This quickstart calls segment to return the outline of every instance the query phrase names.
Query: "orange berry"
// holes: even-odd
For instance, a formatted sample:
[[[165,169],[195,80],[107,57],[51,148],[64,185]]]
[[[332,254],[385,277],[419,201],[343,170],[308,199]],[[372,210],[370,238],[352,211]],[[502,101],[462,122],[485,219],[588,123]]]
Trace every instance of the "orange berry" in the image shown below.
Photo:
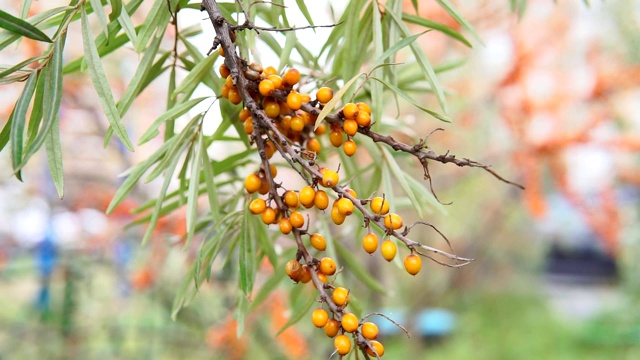
[[[264,195],[268,193],[270,189],[269,184],[266,180],[267,179],[263,179],[260,187],[258,191],[259,194]]]
[[[353,197],[357,199],[357,193],[352,189],[347,189],[346,192]]]
[[[354,205],[352,201],[346,198],[341,198],[337,200],[337,206],[340,213],[346,216],[347,216],[352,214],[354,209]]]
[[[290,217],[291,223],[294,228],[300,228],[305,225],[304,224],[305,220],[303,215],[301,213],[297,212],[291,212]]]
[[[345,119],[355,119],[358,114],[359,110],[357,105],[352,103],[347,103],[344,107],[342,111]]]
[[[298,70],[294,68],[292,68],[287,70],[283,77],[283,81],[286,86],[292,86],[298,83],[300,79],[300,74]]]
[[[317,276],[320,282],[324,284],[328,283],[328,278],[326,274],[319,272],[318,271]],[[314,286],[315,288],[315,283]]]
[[[333,97],[333,91],[331,88],[327,87],[322,87],[317,91],[316,96],[317,100],[322,104],[325,104],[329,102]]]
[[[418,255],[414,254],[410,254],[405,258],[404,263],[405,270],[410,274],[414,276],[419,272],[421,268],[422,262],[421,258]]]
[[[312,151],[316,153],[319,153],[321,149],[321,145],[319,141],[315,138],[311,138],[307,140],[307,142],[306,146],[309,151]]]
[[[274,119],[278,117],[280,114],[280,107],[277,101],[265,101],[263,105],[264,110],[266,115],[270,118]]]
[[[352,136],[353,136],[357,133],[358,129],[358,124],[355,120],[351,120],[349,119],[344,121],[343,126],[344,131],[347,135]]]
[[[356,104],[359,110],[359,111],[363,111],[369,113],[369,115],[371,114],[371,110],[368,104],[361,102],[360,102]]]
[[[379,333],[378,327],[374,323],[370,322],[365,322],[361,327],[361,332],[363,336],[364,337],[369,340],[375,340],[377,337]]]
[[[272,177],[274,178],[276,177],[278,172],[277,173],[277,169],[275,165],[271,164],[270,163],[269,167]]]
[[[227,98],[228,100],[229,87],[225,84],[224,84],[221,89],[221,94],[223,98]]]
[[[357,147],[356,143],[351,139],[348,139],[343,145],[343,150],[345,154],[346,155],[350,157],[354,155],[356,153]]]
[[[371,123],[371,119],[370,114],[365,111],[361,111],[363,112],[359,112],[357,118],[356,116],[356,121],[358,125],[364,127],[368,127]]]
[[[377,249],[379,241],[378,237],[373,233],[367,233],[362,239],[362,245],[365,251],[370,254],[374,253]]]
[[[291,111],[295,111],[300,109],[302,105],[302,98],[300,94],[294,91],[291,91],[288,95],[286,101],[287,105]]]
[[[302,96],[301,97],[302,103],[307,103],[311,101],[311,98],[309,94],[304,93],[300,95]]]
[[[335,288],[332,294],[332,299],[334,303],[338,306],[345,306],[349,301],[350,296],[349,295],[349,290],[343,287],[339,287]]]
[[[274,74],[266,76],[268,77],[266,78],[271,81],[276,89],[278,89],[282,88],[283,84],[283,79],[279,76],[275,74]]]
[[[255,215],[261,214],[266,208],[266,203],[263,199],[259,198],[258,198],[256,199],[255,199],[250,203],[249,208],[250,212]]]
[[[378,356],[378,357],[382,357],[384,354],[384,349],[383,345],[379,342],[375,340],[371,341],[370,340],[371,345],[375,350],[375,354],[374,351],[369,347],[367,347],[366,351],[368,355],[374,357],[376,352]]]
[[[240,111],[239,116],[239,120],[244,122],[247,118],[251,116],[251,115],[250,111],[246,108],[244,108]]]
[[[342,214],[339,210],[337,206],[333,206],[331,212],[331,218],[333,222],[337,225],[339,225],[343,224],[346,218],[346,215]]]
[[[225,55],[225,54],[224,50],[222,46],[218,46],[218,52],[220,56],[224,57]]]
[[[305,208],[309,208],[313,206],[314,205],[314,201],[316,194],[315,190],[310,186],[305,186],[300,190],[299,197],[299,201]]]
[[[325,124],[321,124],[314,130],[314,134],[318,136],[323,135],[325,132],[326,134],[326,126]]]
[[[334,346],[336,350],[340,356],[343,356],[349,353],[351,348],[351,342],[348,336],[343,334],[335,337],[334,342]]]
[[[340,324],[337,320],[333,319],[329,319],[331,320],[328,320],[324,327],[325,334],[329,337],[331,338],[335,337],[338,333],[340,328]]]
[[[326,249],[326,241],[324,237],[320,234],[317,233],[312,235],[311,234],[310,241],[311,244],[316,250],[323,251]]]
[[[320,272],[328,276],[335,274],[337,267],[337,266],[334,260],[328,257],[325,257],[321,259],[319,268]]]
[[[308,283],[312,278],[309,267],[307,265],[303,265],[303,273],[301,277],[300,278],[300,282],[304,283]]]
[[[238,90],[235,86],[230,88],[229,87],[228,97],[229,101],[233,104],[236,105],[243,101],[239,94]]]
[[[332,130],[329,135],[329,138],[331,143],[334,147],[338,147],[342,145],[344,137],[341,129],[335,129],[337,130]]]
[[[395,258],[397,251],[397,247],[395,243],[393,241],[389,240],[384,240],[381,246],[381,253],[384,259],[390,262],[391,261]]]
[[[272,66],[270,66],[268,67],[263,69],[263,73],[265,74],[265,77],[269,77],[268,76],[277,74],[277,70]]]
[[[370,204],[371,209],[374,214],[385,215],[389,212],[389,202],[381,197],[376,197],[374,198],[373,198]]]
[[[227,78],[230,74],[230,71],[226,65],[227,64],[222,63],[219,68],[219,72],[221,77],[223,78]]]
[[[259,190],[261,185],[262,185],[262,181],[257,174],[253,173],[248,175],[245,179],[245,190],[249,193],[253,193]]]
[[[277,216],[275,209],[271,208],[272,207],[268,207],[262,212],[261,217],[262,221],[267,225],[273,224],[276,220],[276,216]]]
[[[280,220],[279,224],[280,230],[283,234],[287,235],[287,234],[291,233],[293,227],[289,218],[284,218]]]
[[[290,126],[291,130],[298,132],[300,132],[304,129],[305,123],[304,119],[302,119],[302,117],[295,115],[297,116],[292,117],[290,122]]]
[[[288,276],[295,282],[299,282],[302,277],[304,273],[304,269],[303,268],[298,261],[294,260],[290,260],[286,265],[285,267],[285,271]]]
[[[331,188],[337,185],[339,181],[339,177],[338,173],[332,170],[328,169],[326,169],[322,175],[321,185],[325,187]]]
[[[290,129],[292,117],[287,115],[282,117],[280,123],[284,131],[288,131]]]
[[[388,230],[389,229],[396,230],[400,229],[403,225],[403,221],[401,217],[399,215],[392,213],[389,214],[384,217],[384,223]]]
[[[227,76],[225,80],[225,85],[229,88],[231,88],[235,86],[233,80],[232,76]]]
[[[342,328],[347,332],[351,333],[357,330],[359,323],[358,318],[352,313],[348,313],[344,314],[341,320]]]
[[[298,196],[294,191],[290,190],[289,190],[284,193],[283,198],[284,202],[290,209],[294,209],[298,208],[299,204],[299,201]]]
[[[254,130],[253,123],[253,119],[252,117],[248,117],[244,122],[243,127],[246,134],[252,134]]]
[[[329,198],[327,194],[322,190],[320,190],[315,193],[314,200],[314,204],[317,208],[321,210],[325,210],[328,207],[329,203]]]
[[[262,96],[269,96],[273,95],[275,88],[274,83],[267,79],[263,79],[259,84],[259,91]]]
[[[327,311],[321,308],[317,308],[319,309],[314,310],[312,314],[312,321],[315,326],[319,328],[323,327],[327,324],[328,320],[328,315]]]

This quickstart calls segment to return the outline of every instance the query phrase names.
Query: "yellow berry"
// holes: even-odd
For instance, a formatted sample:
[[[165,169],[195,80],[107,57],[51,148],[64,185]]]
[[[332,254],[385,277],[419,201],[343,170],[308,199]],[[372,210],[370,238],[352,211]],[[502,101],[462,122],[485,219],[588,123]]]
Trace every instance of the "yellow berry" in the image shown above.
[[[372,347],[374,348],[376,353],[377,353],[378,357],[382,357],[384,354],[384,349],[383,345],[379,342],[375,340],[371,341],[370,342]],[[368,347],[366,351],[369,356],[375,356],[375,354],[372,349]]]
[[[374,214],[385,215],[389,212],[389,202],[381,197],[376,197],[374,198],[373,198],[370,204],[371,209]]]
[[[304,119],[302,119],[302,117],[295,115],[297,116],[292,117],[290,122],[290,126],[291,130],[298,132],[300,132],[304,129],[305,123]]]
[[[274,92],[275,88],[273,82],[267,79],[263,79],[259,84],[259,91],[262,96],[272,96]]]
[[[405,258],[404,262],[404,266],[407,272],[410,274],[415,276],[420,270],[421,269],[422,261],[420,257],[418,255],[414,254],[410,254]]]
[[[299,204],[299,202],[298,195],[293,191],[289,190],[284,193],[283,198],[284,202],[290,209],[294,209],[298,208]]]
[[[337,206],[333,206],[331,212],[331,218],[333,222],[337,225],[339,225],[343,224],[347,216],[341,213],[340,212]]]
[[[254,130],[253,123],[253,119],[252,117],[248,117],[244,122],[244,124],[243,126],[246,134],[252,134]]]
[[[315,138],[311,138],[307,140],[306,147],[308,150],[317,153],[319,153],[321,149],[321,145],[319,141]]]
[[[368,104],[361,102],[360,102],[356,104],[359,110],[359,111],[363,111],[368,113],[371,114],[371,110]]]
[[[302,277],[304,273],[304,269],[303,268],[298,261],[294,260],[290,260],[286,265],[285,267],[285,271],[286,273],[293,281],[298,282]]]
[[[297,212],[292,212],[290,215],[290,219],[291,223],[294,228],[300,228],[304,225],[305,219],[304,221],[304,217],[301,213]]]
[[[221,94],[223,98],[227,98],[228,100],[229,87],[225,84],[224,84],[221,89]]]
[[[307,103],[311,101],[311,98],[309,94],[304,93],[302,94],[301,95],[301,99],[303,103]]]
[[[357,330],[359,323],[358,318],[352,313],[348,313],[344,314],[341,320],[342,328],[347,332],[351,333]]]
[[[344,335],[339,335],[335,337],[334,342],[334,346],[339,355],[342,356],[348,354],[351,348],[351,342],[348,336],[343,334]]]
[[[263,179],[261,183],[261,185],[258,191],[259,194],[264,195],[268,193],[270,189],[269,184],[266,180],[267,179]]]
[[[370,254],[374,253],[377,250],[379,241],[378,237],[373,233],[367,233],[362,239],[362,245],[365,251]]]
[[[346,192],[354,198],[358,199],[357,198],[357,193],[352,189],[347,189]]]
[[[374,323],[370,322],[365,322],[361,327],[361,332],[363,336],[364,337],[369,340],[375,340],[377,337],[379,333],[378,327]]]
[[[337,185],[339,181],[339,177],[338,173],[334,171],[329,169],[325,169],[324,173],[322,175],[321,185],[325,187],[331,188]]]
[[[310,270],[307,265],[303,265],[303,273],[301,277],[300,278],[300,282],[304,283],[308,283],[312,278]]]
[[[349,290],[343,287],[339,287],[335,288],[332,294],[332,299],[334,303],[338,306],[345,306],[349,301]]]
[[[328,257],[325,257],[321,259],[319,268],[320,272],[328,276],[335,274],[337,267],[337,266],[334,260]]]
[[[291,233],[293,227],[289,218],[284,218],[280,220],[279,224],[280,230],[283,234],[287,235],[287,234]]]
[[[229,101],[233,104],[236,105],[243,101],[239,94],[238,90],[235,86],[230,88],[229,87],[228,97]]]
[[[250,111],[246,108],[244,108],[240,111],[239,116],[239,120],[243,122],[249,117],[251,116],[251,115]]]
[[[395,258],[397,252],[397,248],[396,244],[392,241],[390,240],[385,240],[381,245],[381,253],[384,259],[390,262],[391,261]]]
[[[295,111],[300,109],[302,104],[302,98],[300,94],[294,91],[291,91],[287,97],[286,102],[290,110]]]
[[[277,173],[277,169],[275,165],[271,164],[270,163],[269,168],[273,179],[274,178],[276,177],[278,172]]]
[[[274,143],[272,141],[268,140],[265,143],[265,154],[268,159],[270,159],[277,150]]]
[[[314,134],[318,136],[323,135],[325,132],[326,134],[326,126],[325,124],[321,124],[314,130]]]
[[[399,215],[392,213],[389,214],[384,217],[384,223],[388,230],[389,229],[396,230],[400,229],[403,225],[403,221],[401,217]]]
[[[324,327],[325,334],[329,337],[331,338],[335,337],[338,333],[340,328],[340,324],[337,320],[333,319],[329,319],[331,320],[328,320]]]
[[[369,113],[365,111],[361,111],[363,112],[359,112],[357,118],[356,116],[356,121],[358,125],[364,127],[368,127],[371,123],[371,118]]]
[[[248,175],[245,179],[245,190],[249,193],[253,193],[259,190],[261,185],[262,185],[262,181],[257,174],[253,173]]]
[[[358,129],[358,123],[354,120],[349,120],[349,119],[344,121],[343,125],[343,129],[346,134],[350,136],[354,136],[357,133]]]
[[[321,308],[317,308],[319,309],[314,310],[312,314],[312,321],[315,326],[319,328],[323,327],[327,324],[328,320],[328,315],[327,311]]]
[[[305,208],[309,208],[313,206],[314,205],[314,201],[316,194],[315,190],[310,186],[305,186],[300,190],[299,197],[299,201]]]
[[[218,46],[218,52],[220,56],[224,57],[225,55],[225,54],[224,50],[222,46]]]
[[[311,235],[310,240],[311,245],[317,250],[322,251],[326,250],[326,241],[324,237],[320,234],[315,234]]]
[[[264,110],[266,115],[270,118],[274,119],[278,117],[280,114],[280,107],[277,101],[265,101],[263,105]]]
[[[331,143],[334,147],[338,147],[342,145],[344,138],[343,133],[341,129],[337,128],[337,129],[332,130],[329,135],[329,138]]]
[[[322,190],[320,190],[315,193],[314,200],[314,205],[320,210],[324,210],[328,207],[329,203],[329,198],[327,194]]]
[[[333,97],[333,91],[331,88],[327,87],[321,87],[316,94],[316,97],[321,104],[325,104],[329,102]]]
[[[223,78],[227,78],[230,74],[230,71],[226,65],[227,64],[222,63],[219,68],[219,72],[221,77]]]
[[[300,74],[298,70],[294,68],[292,68],[287,70],[283,77],[283,81],[286,86],[292,86],[298,83],[300,79]]]
[[[275,74],[271,74],[273,75],[268,75],[267,79],[271,81],[273,84],[275,89],[279,89],[282,88],[283,84],[283,79],[279,76]]]
[[[343,150],[345,154],[346,155],[350,157],[354,155],[356,153],[357,147],[356,143],[351,139],[348,139],[343,145]]]
[[[346,198],[341,198],[337,200],[337,206],[340,213],[347,216],[352,214],[354,209],[354,205],[352,201]]]
[[[277,70],[272,66],[270,66],[268,67],[263,69],[263,73],[265,74],[265,77],[269,77],[268,76],[277,74]]]
[[[263,199],[259,198],[258,198],[256,199],[255,199],[250,203],[249,208],[250,212],[255,215],[261,214],[266,208],[266,203]]]
[[[276,214],[277,216],[275,209],[271,208],[272,207],[268,207],[262,212],[261,217],[262,221],[267,225],[272,224],[276,221]]]
[[[356,119],[359,110],[357,105],[352,103],[348,103],[344,106],[343,110],[343,114],[345,119]]]

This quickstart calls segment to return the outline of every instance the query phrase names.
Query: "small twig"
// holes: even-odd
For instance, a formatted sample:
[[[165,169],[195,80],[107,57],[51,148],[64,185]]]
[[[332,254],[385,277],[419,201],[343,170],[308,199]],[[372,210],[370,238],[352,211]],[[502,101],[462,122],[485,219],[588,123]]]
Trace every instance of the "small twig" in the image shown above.
[[[250,22],[245,22],[244,24],[232,26],[230,27],[232,31],[239,31],[247,29],[255,30],[268,31],[283,32],[303,30],[305,29],[324,28],[335,27],[342,24],[344,22],[335,23],[337,24],[319,25],[311,25],[299,27],[290,27],[286,28],[270,27],[265,27],[257,26]]]
[[[383,313],[376,312],[372,312],[363,317],[362,320],[364,320],[371,316],[375,315],[380,316],[392,323],[399,328],[406,334],[408,338],[410,338],[410,334],[408,330],[403,326]]]

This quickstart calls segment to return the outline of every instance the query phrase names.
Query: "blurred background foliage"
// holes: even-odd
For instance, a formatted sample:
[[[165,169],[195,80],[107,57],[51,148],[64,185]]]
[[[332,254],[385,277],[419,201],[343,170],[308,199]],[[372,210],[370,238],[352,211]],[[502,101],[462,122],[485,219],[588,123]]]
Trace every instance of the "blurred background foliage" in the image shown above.
[[[500,183],[482,171],[435,164],[431,169],[436,193],[450,206],[425,208],[427,218],[447,234],[457,254],[477,260],[462,269],[453,269],[427,263],[418,278],[408,278],[402,269],[363,255],[358,256],[368,272],[390,291],[384,294],[371,291],[353,275],[345,275],[355,297],[352,305],[365,311],[383,310],[409,327],[412,339],[384,325],[385,358],[560,359],[635,359],[640,353],[639,273],[640,239],[639,220],[640,80],[638,33],[640,6],[633,0],[552,3],[547,1],[462,0],[455,3],[479,34],[482,44],[472,37],[473,49],[436,32],[427,33],[417,41],[439,72],[449,102],[452,124],[435,123],[405,103],[385,102],[382,124],[399,138],[426,135],[437,127],[446,129],[432,134],[427,142],[438,153],[449,151],[493,165],[498,172],[527,186],[524,192]],[[24,169],[30,180],[22,184],[3,171],[0,186],[0,276],[0,359],[66,358],[91,359],[282,359],[329,358],[332,344],[306,320],[275,336],[279,329],[314,296],[312,289],[297,287],[286,281],[240,325],[232,315],[237,303],[237,269],[223,259],[215,261],[213,277],[172,321],[173,298],[196,251],[182,252],[177,240],[184,234],[185,216],[183,210],[161,219],[149,244],[140,246],[144,228],[123,228],[131,219],[128,211],[157,194],[159,182],[138,190],[109,217],[103,214],[118,185],[113,180],[119,172],[151,154],[154,144],[138,147],[133,155],[116,146],[88,153],[85,149],[101,149],[105,123],[73,121],[62,130],[65,158],[73,158],[65,169],[67,196],[61,203],[41,158]],[[70,119],[99,118],[98,102],[88,82],[79,78],[67,79],[64,110]],[[161,88],[148,87],[129,114],[141,122],[128,125],[137,138],[163,110],[165,94]],[[116,90],[122,92],[133,70],[122,64],[138,56],[132,51],[104,63]],[[420,15],[467,33],[438,6],[419,1]],[[3,86],[0,112],[5,120],[21,88]],[[333,20],[328,6],[319,6],[313,13],[316,24]],[[7,48],[0,53],[0,63],[14,63],[22,54]],[[266,262],[257,275],[256,290],[274,273]],[[438,108],[435,98],[412,93],[421,103]],[[0,169],[11,169],[11,160],[6,151],[0,153]],[[422,239],[427,245],[446,246],[426,233]],[[71,57],[83,52],[81,44],[68,44]],[[204,33],[199,44],[206,50],[212,33]],[[3,9],[19,10],[14,2],[0,1]],[[300,37],[306,39],[328,35],[319,30]],[[405,168],[416,180],[423,177],[419,169]],[[417,220],[416,214],[407,206],[406,221]],[[410,84],[413,72],[409,70],[399,76]],[[348,239],[352,232],[336,232],[336,239]],[[412,11],[412,2],[405,1],[406,11]],[[263,62],[278,62],[265,55]]]

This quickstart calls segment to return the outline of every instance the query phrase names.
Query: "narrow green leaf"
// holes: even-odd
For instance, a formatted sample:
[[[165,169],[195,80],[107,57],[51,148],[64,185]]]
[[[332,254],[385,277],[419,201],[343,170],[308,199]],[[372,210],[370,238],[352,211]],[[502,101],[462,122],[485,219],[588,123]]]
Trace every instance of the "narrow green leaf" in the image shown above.
[[[198,201],[200,173],[202,169],[201,162],[203,146],[202,130],[198,134],[197,144],[194,147],[194,155],[191,164],[191,172],[189,182],[187,200],[186,227],[187,225],[187,238],[183,250],[189,249],[188,248],[195,232],[195,226],[197,221],[198,209]]]
[[[220,216],[220,212],[219,197],[216,184],[215,183],[215,176],[214,169],[211,165],[207,151],[207,148],[203,140],[200,145],[201,145],[202,157],[201,156],[202,162],[203,174],[206,186],[207,194],[208,198],[211,217],[213,222],[216,223]]]
[[[250,225],[249,221],[250,213],[246,210],[244,213],[242,226],[240,232],[239,266],[240,270],[240,288],[246,296],[250,296],[253,286],[255,274],[255,268],[256,256],[254,252],[254,248],[253,231],[254,227]],[[245,209],[247,205],[245,204]]]
[[[2,130],[0,133],[0,151],[2,151],[8,142],[11,136],[10,135],[12,124],[13,112],[12,112],[9,117]]]
[[[176,97],[180,93],[191,94],[196,87],[200,84],[202,78],[204,78],[211,70],[215,61],[219,56],[218,52],[214,52],[206,58],[202,61],[201,61],[191,70],[187,76],[176,89],[172,92],[172,97]]]
[[[174,322],[178,314],[181,309],[185,306],[188,299],[192,297],[195,292],[192,281],[195,269],[191,268],[187,274],[186,273],[176,293],[172,306],[171,317]]]
[[[383,53],[374,61],[374,65],[376,66],[383,63],[388,57],[414,42],[415,40],[424,34],[429,31],[424,31],[424,32],[407,37],[404,38],[389,48]]]
[[[166,107],[167,111],[174,107],[177,101],[177,98],[172,96],[176,88],[176,67],[171,65],[171,70],[169,78],[169,82],[167,94],[167,105]],[[175,120],[171,119],[166,121],[164,137],[165,141],[175,135]]]
[[[192,99],[186,102],[180,104],[171,109],[156,119],[149,127],[141,137],[137,145],[142,145],[150,140],[158,134],[157,130],[162,123],[170,119],[174,119],[186,113],[194,106],[209,97],[199,97],[201,98]]]
[[[117,18],[118,23],[119,23],[127,37],[131,42],[132,44],[136,44],[138,41],[137,37],[136,28],[133,23],[129,15],[128,11],[124,10],[126,11],[121,11]]]
[[[479,43],[483,43],[473,27],[462,15],[454,6],[449,0],[436,0],[447,13],[453,18],[469,32]]]
[[[295,324],[302,319],[316,302],[315,297],[310,297],[301,307],[294,312],[289,319],[285,325],[281,328],[278,331],[275,335],[276,337],[286,330],[286,329]]]
[[[111,126],[114,132],[128,150],[134,151],[133,145],[130,140],[125,128],[122,123],[118,110],[101,63],[100,58],[90,31],[86,12],[83,6],[82,13],[82,19],[81,23],[84,52],[86,57],[87,63],[93,84],[99,97],[100,103]]]
[[[45,145],[50,172],[59,198],[62,199],[64,195],[64,181],[62,157],[62,152],[60,143],[59,124],[59,119],[56,115],[54,122],[49,130],[45,141]]]
[[[19,168],[22,162],[24,139],[24,133],[26,118],[26,113],[36,88],[38,77],[38,72],[34,70],[27,80],[24,89],[13,110],[10,136],[12,140],[11,152],[13,169],[15,170]],[[16,172],[16,177],[21,180],[20,172]]]
[[[314,131],[320,125],[322,121],[327,115],[331,113],[337,104],[345,93],[359,77],[364,74],[357,74],[348,81],[346,82],[344,86],[339,89],[335,94],[333,98],[325,105],[323,109],[318,116],[315,124]]]
[[[383,81],[383,80],[373,77],[370,78],[381,83],[397,94],[399,95],[416,107],[441,121],[447,122],[451,122],[451,119],[447,116],[428,109],[420,105],[410,96],[405,92],[395,86]]]
[[[412,0],[412,4],[417,15],[419,12],[418,1],[416,0]]]
[[[57,7],[37,14],[25,20],[32,25],[37,25],[49,18],[52,17],[61,12],[74,10],[74,7],[70,6],[65,6],[61,7]],[[2,32],[0,35],[0,50],[4,49],[5,47],[19,39],[21,36],[13,32]]]
[[[439,31],[447,35],[452,38],[457,40],[461,42],[468,47],[472,47],[472,45],[463,35],[446,25],[418,16],[403,13],[402,18],[405,21],[412,24],[418,25]]]
[[[384,286],[369,273],[363,266],[360,260],[355,257],[352,251],[348,249],[338,241],[333,241],[333,244],[344,263],[352,274],[356,276],[360,281],[372,290],[385,295],[387,292]]]
[[[313,19],[310,13],[309,12],[304,0],[296,0],[296,5],[297,3],[298,8],[302,13],[303,15],[310,25],[314,25]],[[315,33],[315,28],[314,31]]]
[[[281,72],[284,67],[291,61],[291,53],[293,49],[297,43],[297,38],[294,31],[286,32],[286,37],[284,47],[280,55],[280,59],[278,68],[278,72]]]
[[[383,53],[383,34],[380,10],[376,1],[372,1],[371,5],[372,11],[373,32],[374,58],[380,58]],[[382,85],[377,82],[370,83],[371,90],[372,118],[377,120],[381,119],[384,105],[383,96],[383,90]],[[378,62],[375,62],[371,74],[374,75],[381,73],[383,69],[376,69]]]
[[[36,40],[51,43],[53,42],[49,37],[36,27],[24,20],[13,16],[5,11],[0,10],[0,27],[17,34]]]
[[[254,238],[257,239],[261,249],[267,257],[269,261],[274,268],[278,265],[278,256],[274,248],[274,238],[269,236],[267,229],[258,217],[251,217],[250,220],[254,229]]]
[[[0,79],[4,78],[4,77],[17,71],[34,62],[39,61],[46,58],[48,56],[44,55],[42,55],[38,56],[32,57],[20,62],[15,65],[0,72]]]
[[[420,218],[424,218],[423,204],[419,202],[411,187],[409,185],[404,175],[404,171],[401,169],[396,160],[391,154],[387,148],[383,147],[382,150],[383,158],[390,170],[390,172],[396,179],[405,193],[410,199],[413,206],[417,213]]]
[[[31,7],[32,0],[24,0],[20,2],[22,3],[21,4],[19,12],[20,18],[25,19],[27,16]]]
[[[111,5],[112,12],[109,15],[110,22],[119,17],[122,12],[123,7],[122,4],[122,0],[109,0]]]
[[[108,30],[108,26],[109,20],[108,20],[102,4],[100,0],[90,0],[91,6],[98,19],[105,37],[109,37]]]
[[[165,27],[169,24],[170,14],[167,5],[167,0],[156,0],[146,16],[145,21],[138,35],[137,43],[134,44],[136,52],[142,52],[151,37],[157,28],[161,26]]]

